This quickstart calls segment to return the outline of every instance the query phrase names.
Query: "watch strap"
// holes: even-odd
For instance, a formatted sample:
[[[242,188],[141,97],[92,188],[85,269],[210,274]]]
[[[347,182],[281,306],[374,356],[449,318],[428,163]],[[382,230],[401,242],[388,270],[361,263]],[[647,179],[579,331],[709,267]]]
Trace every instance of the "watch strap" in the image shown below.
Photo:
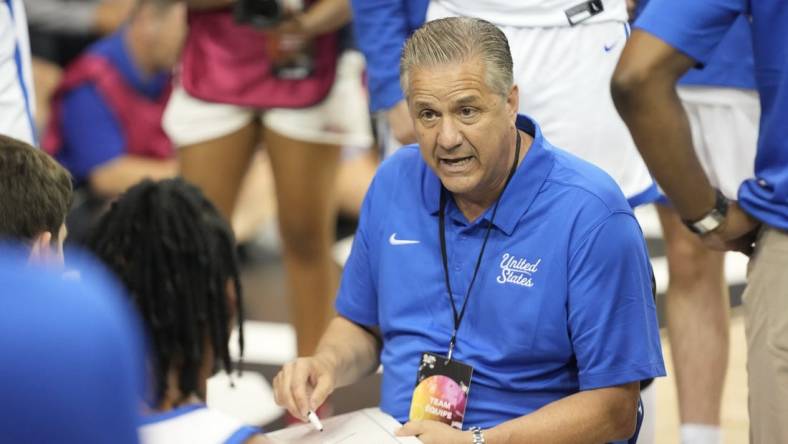
[[[473,439],[472,444],[485,444],[485,440],[482,429],[478,427],[471,427],[470,430],[472,433]]]

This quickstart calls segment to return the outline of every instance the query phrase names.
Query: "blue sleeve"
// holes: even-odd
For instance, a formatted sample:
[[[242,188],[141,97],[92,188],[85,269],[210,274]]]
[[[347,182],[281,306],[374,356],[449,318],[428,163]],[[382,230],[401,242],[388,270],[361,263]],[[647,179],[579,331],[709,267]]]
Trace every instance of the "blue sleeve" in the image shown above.
[[[374,179],[365,197],[361,210],[358,227],[355,234],[350,255],[344,268],[335,305],[338,314],[356,323],[367,326],[375,326],[379,324],[377,312],[377,292],[371,258],[370,239],[370,233],[375,231],[370,225],[375,216],[372,211],[373,201],[375,193],[375,181]]]
[[[569,265],[569,289],[568,310],[570,334],[577,362],[580,390],[585,390],[613,386],[665,375],[652,283],[651,270],[644,239],[633,215],[619,211],[607,217],[589,232],[572,254]]]
[[[63,147],[57,157],[70,171],[78,183],[86,180],[94,168],[124,154],[125,150],[125,140],[118,121],[113,113],[93,85],[86,85],[72,91],[65,96],[62,105],[62,124]]]
[[[247,426],[243,426],[235,432],[226,440],[225,440],[224,444],[244,444],[256,435],[263,433],[263,430],[257,427]]]
[[[747,13],[748,9],[746,0],[651,0],[635,23],[635,27],[643,30],[657,37],[697,61],[703,63],[707,62],[717,46],[739,15]]]
[[[399,82],[399,60],[404,43],[414,29],[421,25],[425,19],[428,0],[352,0],[354,30],[357,44],[366,58],[370,95],[370,107],[373,112],[391,108],[404,97]]]

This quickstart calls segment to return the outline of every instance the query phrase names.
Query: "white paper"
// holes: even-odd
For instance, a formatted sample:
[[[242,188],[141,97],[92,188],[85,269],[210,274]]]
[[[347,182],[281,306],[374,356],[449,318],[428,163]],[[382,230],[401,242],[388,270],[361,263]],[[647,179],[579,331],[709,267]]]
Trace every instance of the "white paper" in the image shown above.
[[[370,444],[417,444],[422,442],[414,437],[395,437],[394,432],[402,426],[395,419],[376,408],[369,408],[321,420],[325,431],[319,432],[310,424],[291,427],[267,434],[266,437],[274,444]]]

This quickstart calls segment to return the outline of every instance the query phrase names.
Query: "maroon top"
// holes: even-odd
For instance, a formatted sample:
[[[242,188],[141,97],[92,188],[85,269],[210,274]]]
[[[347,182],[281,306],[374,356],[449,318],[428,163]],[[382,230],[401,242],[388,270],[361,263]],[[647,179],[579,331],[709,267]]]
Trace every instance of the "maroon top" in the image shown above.
[[[251,27],[235,23],[230,9],[216,11],[190,11],[189,16],[189,32],[183,54],[180,79],[185,90],[191,95],[202,100],[258,108],[300,108],[315,105],[326,97],[334,81],[338,49],[338,41],[336,33],[323,34],[313,40],[314,69],[311,75],[303,79],[284,79],[275,77],[266,50],[266,34]]]

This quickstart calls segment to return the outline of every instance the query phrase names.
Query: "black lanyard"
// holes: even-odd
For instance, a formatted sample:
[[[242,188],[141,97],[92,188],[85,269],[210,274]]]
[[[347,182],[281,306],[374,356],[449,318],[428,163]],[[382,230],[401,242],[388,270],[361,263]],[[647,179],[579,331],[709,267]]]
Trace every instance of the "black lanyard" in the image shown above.
[[[456,343],[456,339],[458,330],[464,317],[472,287],[476,279],[483,255],[497,211],[501,196],[511,180],[517,168],[521,144],[521,137],[518,129],[516,132],[516,147],[514,159],[507,179],[495,203],[491,217],[487,227],[481,249],[476,262],[474,271],[469,285],[459,314],[455,306],[450,283],[448,263],[445,234],[445,213],[446,197],[443,186],[441,184],[440,197],[439,220],[439,232],[441,251],[445,282],[448,296],[453,315],[454,327],[448,350],[447,359],[451,360]]]

